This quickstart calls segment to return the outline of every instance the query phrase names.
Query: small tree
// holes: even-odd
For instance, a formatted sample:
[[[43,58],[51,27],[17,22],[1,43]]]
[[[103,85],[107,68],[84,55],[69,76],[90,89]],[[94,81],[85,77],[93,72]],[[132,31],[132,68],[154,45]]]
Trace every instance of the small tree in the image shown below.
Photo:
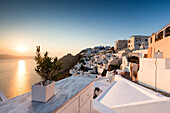
[[[128,58],[128,62],[135,63],[139,64],[139,58],[135,56],[131,56],[129,57]]]
[[[46,85],[46,81],[48,80],[52,81],[52,79],[54,76],[58,76],[60,73],[61,68],[62,70],[62,64],[58,59],[57,57],[53,58],[48,56],[48,52],[45,52],[44,56],[41,56],[40,50],[40,46],[37,46],[36,55],[34,59],[35,60],[37,65],[35,69],[36,73],[42,77],[42,79],[44,79],[43,83],[44,87]]]

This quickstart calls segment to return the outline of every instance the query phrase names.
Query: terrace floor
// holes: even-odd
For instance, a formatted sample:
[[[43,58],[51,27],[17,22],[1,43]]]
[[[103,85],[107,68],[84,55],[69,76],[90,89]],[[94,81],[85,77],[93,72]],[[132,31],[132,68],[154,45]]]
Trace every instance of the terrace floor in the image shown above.
[[[126,78],[126,79],[131,81],[146,88],[158,93],[159,93],[167,97],[170,97],[170,94],[160,91],[154,89],[150,87],[145,86],[134,81],[132,81],[132,79],[130,77],[130,73],[129,72],[125,72],[125,75],[121,76],[125,78]]]
[[[112,86],[114,87],[108,88],[110,87],[112,83],[111,84],[107,82],[107,78],[102,77],[102,78],[97,79],[94,83],[94,87],[96,87],[96,86],[102,89],[104,94],[99,95],[99,98],[95,99],[93,102],[94,107],[95,106],[93,110],[93,113],[98,113],[98,111],[94,109],[97,108],[102,108],[95,105],[94,104],[98,104],[99,103],[107,107],[106,109],[109,108],[108,110],[112,110],[115,113],[115,112],[120,113],[170,113],[170,110],[168,106],[170,106],[170,98],[164,96],[158,93],[148,89],[126,79],[122,78],[122,80],[118,79],[116,81],[118,80],[119,81]],[[94,102],[97,101],[98,101],[98,103]]]

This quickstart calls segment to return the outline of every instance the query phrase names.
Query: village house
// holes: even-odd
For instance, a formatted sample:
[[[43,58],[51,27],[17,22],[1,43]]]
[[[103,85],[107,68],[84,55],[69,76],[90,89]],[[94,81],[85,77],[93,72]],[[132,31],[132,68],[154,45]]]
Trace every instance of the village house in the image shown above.
[[[157,32],[152,34],[152,35],[149,39],[149,43],[148,54],[148,58],[152,58],[156,57],[155,54],[156,56],[155,52],[161,52],[158,54],[163,54],[159,56],[165,58],[170,58],[170,52],[169,50],[170,46],[169,42],[170,44],[170,24],[167,24],[166,26],[161,29]]]
[[[115,43],[115,50],[117,51],[121,50],[125,48],[127,48],[127,40],[117,40]]]
[[[132,38],[128,40],[128,48],[131,50],[136,50],[143,49],[147,49],[148,47],[148,39],[150,36],[135,35],[134,35],[130,37]]]

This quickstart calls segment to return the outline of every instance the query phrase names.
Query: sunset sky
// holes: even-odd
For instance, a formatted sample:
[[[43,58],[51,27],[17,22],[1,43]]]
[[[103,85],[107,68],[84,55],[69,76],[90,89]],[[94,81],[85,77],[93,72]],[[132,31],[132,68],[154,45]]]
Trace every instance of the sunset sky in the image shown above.
[[[113,46],[116,40],[123,39],[128,39],[132,35],[138,34],[145,35],[150,35],[160,29],[164,26],[170,22],[170,2],[165,0],[124,0],[69,0],[59,0],[55,1],[47,0],[38,0],[40,1],[32,0],[4,0],[0,0],[0,54],[25,55],[31,56],[35,55],[35,50],[37,45],[40,45],[43,51],[48,51],[53,56],[58,56],[59,58],[68,53],[76,54],[81,50],[88,47],[93,47],[97,45],[102,45],[106,46],[108,45]]]

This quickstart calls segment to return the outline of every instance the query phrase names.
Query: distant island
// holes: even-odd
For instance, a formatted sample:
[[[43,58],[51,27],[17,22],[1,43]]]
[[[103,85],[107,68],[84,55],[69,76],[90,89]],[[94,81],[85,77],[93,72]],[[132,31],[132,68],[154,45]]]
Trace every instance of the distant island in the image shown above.
[[[0,54],[0,59],[33,59],[35,57],[33,56],[17,56],[6,54]]]

